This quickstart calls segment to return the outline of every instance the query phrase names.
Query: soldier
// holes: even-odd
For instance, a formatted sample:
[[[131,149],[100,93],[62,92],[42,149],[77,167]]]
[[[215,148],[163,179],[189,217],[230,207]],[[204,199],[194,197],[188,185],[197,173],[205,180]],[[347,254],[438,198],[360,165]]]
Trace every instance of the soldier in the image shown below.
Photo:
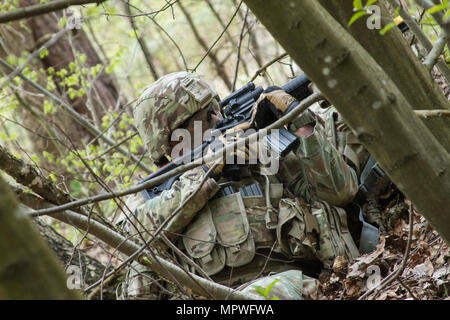
[[[287,128],[299,138],[299,146],[281,159],[279,170],[276,174],[271,173],[262,165],[239,166],[238,179],[231,179],[225,176],[223,165],[214,166],[214,176],[206,177],[206,172],[213,166],[212,162],[185,172],[174,180],[164,191],[150,199],[145,200],[140,193],[135,195],[126,202],[133,214],[126,225],[131,234],[139,233],[144,240],[148,239],[156,228],[165,222],[164,234],[195,263],[202,273],[216,281],[235,287],[241,283],[241,290],[254,293],[258,286],[266,287],[277,280],[270,293],[282,299],[298,299],[315,297],[318,281],[306,275],[317,275],[321,267],[330,269],[336,256],[344,256],[349,262],[360,255],[348,230],[346,214],[341,207],[351,202],[357,191],[356,174],[326,137],[323,120],[308,109],[290,124]],[[164,76],[145,89],[134,110],[134,118],[140,135],[148,150],[150,159],[159,166],[164,164],[176,143],[171,141],[171,133],[178,128],[185,128],[194,137],[194,122],[201,121],[203,131],[213,127],[222,117],[218,96],[214,89],[197,75],[185,72],[178,72]],[[261,105],[268,104],[283,113],[295,99],[279,88],[273,88],[261,95],[254,107],[254,119],[261,111]],[[151,298],[151,289],[145,276],[146,269],[134,263],[130,272],[128,295],[135,298]],[[164,220],[194,192],[195,196],[169,221]],[[249,150],[245,148],[233,154],[238,157],[247,158]],[[194,272],[194,268],[185,264],[187,268]]]

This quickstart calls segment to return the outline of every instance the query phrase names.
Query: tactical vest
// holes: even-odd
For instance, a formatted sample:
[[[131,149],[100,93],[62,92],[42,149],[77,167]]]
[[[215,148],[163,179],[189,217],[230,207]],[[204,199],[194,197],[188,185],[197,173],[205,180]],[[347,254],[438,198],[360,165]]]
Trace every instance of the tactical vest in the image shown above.
[[[346,214],[342,208],[330,206],[324,202],[313,202],[309,206],[301,197],[294,197],[292,192],[280,182],[277,177],[258,174],[247,179],[243,179],[239,182],[228,182],[221,185],[221,189],[215,197],[209,201],[185,230],[184,235],[179,240],[179,244],[196,263],[210,276],[227,279],[229,273],[239,274],[243,282],[250,280],[262,270],[278,272],[289,269],[301,268],[301,265],[315,262],[330,269],[336,256],[343,256],[350,261],[360,255],[348,230]],[[295,189],[295,181],[302,178],[302,171],[292,166],[290,170],[280,168],[282,181],[294,181],[291,186]],[[265,252],[272,256],[281,257],[279,263],[258,258],[258,252]],[[295,266],[287,264],[290,259],[298,262]],[[232,272],[225,271],[232,268]]]

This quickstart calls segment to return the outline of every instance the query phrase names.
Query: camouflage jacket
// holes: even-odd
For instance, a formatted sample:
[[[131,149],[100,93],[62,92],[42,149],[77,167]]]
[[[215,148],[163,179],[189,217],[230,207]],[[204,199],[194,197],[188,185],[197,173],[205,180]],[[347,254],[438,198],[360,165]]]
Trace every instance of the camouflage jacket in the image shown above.
[[[289,130],[294,133],[299,128],[307,124],[314,124],[314,131],[310,136],[304,137],[299,136],[300,143],[298,148],[281,161],[280,170],[276,177],[286,190],[283,194],[293,197],[302,197],[308,204],[315,200],[321,200],[333,206],[343,206],[350,203],[357,191],[357,180],[355,172],[344,160],[342,156],[330,142],[325,131],[324,121],[313,112],[308,111],[304,113],[290,125]],[[145,202],[139,193],[127,200],[127,206],[133,212],[130,231],[132,233],[145,229],[150,232],[158,227],[179,205],[185,201],[201,182],[205,175],[205,171],[199,167],[184,173],[172,186],[171,189],[164,191],[157,197]],[[215,194],[220,189],[218,184],[213,178],[208,178],[202,187],[197,193],[168,224],[165,229],[175,233],[181,233],[196,215]],[[148,233],[144,232],[144,240],[149,237]]]

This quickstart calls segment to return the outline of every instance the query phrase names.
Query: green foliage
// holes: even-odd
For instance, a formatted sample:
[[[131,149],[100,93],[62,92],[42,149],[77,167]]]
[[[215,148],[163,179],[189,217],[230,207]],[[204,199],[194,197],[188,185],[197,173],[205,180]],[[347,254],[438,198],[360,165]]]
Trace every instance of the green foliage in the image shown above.
[[[365,11],[359,11],[355,13],[351,18],[348,23],[348,26],[350,26],[356,21],[363,16],[367,15],[367,12]]]
[[[372,5],[378,1],[379,0],[368,0],[363,7],[362,0],[354,0],[353,3],[353,7],[355,12],[348,22],[348,26],[350,26],[359,19],[364,16],[368,14],[368,8]]]
[[[434,6],[427,10],[426,13],[431,15],[431,14],[448,9],[448,0],[442,0],[442,3]]]
[[[388,23],[385,27],[384,27],[380,30],[380,34],[383,35],[391,29],[397,25],[393,22]]]
[[[49,53],[48,49],[44,48],[40,51],[40,58],[42,59],[46,57]]]
[[[256,292],[264,297],[264,298],[269,299],[268,297],[270,292],[270,291],[275,284],[275,283],[279,281],[278,279],[270,283],[267,288],[264,288],[260,286],[256,285],[252,286],[254,287]],[[269,300],[279,300],[279,299],[276,295]]]

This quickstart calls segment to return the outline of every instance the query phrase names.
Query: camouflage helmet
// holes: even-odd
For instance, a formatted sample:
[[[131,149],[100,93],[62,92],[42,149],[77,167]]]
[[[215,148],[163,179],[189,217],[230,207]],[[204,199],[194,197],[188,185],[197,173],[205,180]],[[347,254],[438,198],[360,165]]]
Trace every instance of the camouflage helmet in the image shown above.
[[[175,72],[162,77],[146,88],[141,96],[138,100],[133,112],[134,118],[139,134],[148,150],[150,159],[156,164],[170,150],[170,146],[169,142],[172,132],[197,112],[212,105],[216,114],[220,114],[220,108],[218,104],[218,96],[215,90],[206,82],[197,75],[187,72]]]

